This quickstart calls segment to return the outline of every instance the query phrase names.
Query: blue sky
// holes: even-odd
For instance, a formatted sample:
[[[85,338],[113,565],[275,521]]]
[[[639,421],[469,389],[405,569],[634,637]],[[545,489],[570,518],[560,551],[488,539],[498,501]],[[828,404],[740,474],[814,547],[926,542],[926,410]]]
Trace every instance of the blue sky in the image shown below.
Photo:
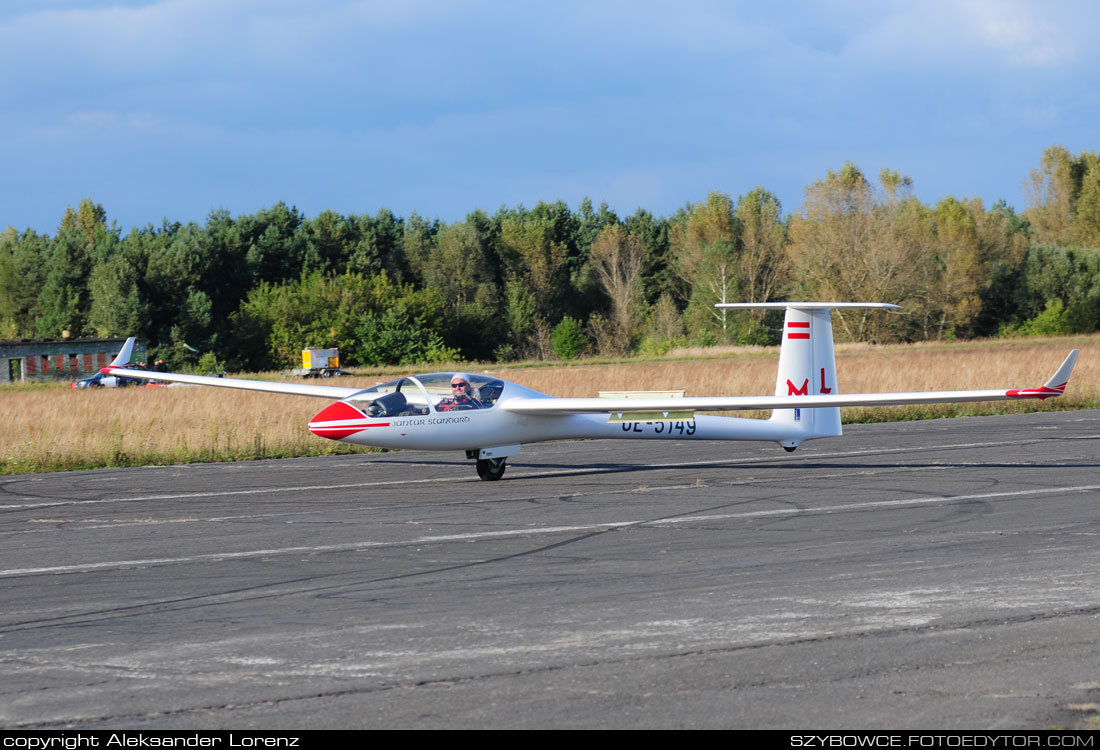
[[[562,200],[575,208],[586,195],[626,216],[641,207],[665,216],[717,189],[736,197],[759,185],[777,194],[787,212],[798,210],[804,186],[851,160],[873,177],[884,166],[912,176],[917,197],[930,204],[947,194],[1026,206],[1021,184],[1048,146],[1061,142],[1073,152],[1100,149],[1100,4],[1090,2],[983,0],[933,2],[857,0],[803,4],[692,0],[527,3],[490,1],[88,0],[0,0],[0,225],[54,234],[65,207],[90,196],[125,230],[169,220],[203,222],[212,209],[249,214],[282,200],[311,217],[323,210],[372,215],[380,208],[456,222],[472,210]]]

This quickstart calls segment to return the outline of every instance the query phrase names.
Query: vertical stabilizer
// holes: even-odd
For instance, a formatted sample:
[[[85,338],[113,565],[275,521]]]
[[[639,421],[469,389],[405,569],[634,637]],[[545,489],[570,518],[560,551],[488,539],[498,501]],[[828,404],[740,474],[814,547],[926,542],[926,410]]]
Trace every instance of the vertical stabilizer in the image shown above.
[[[772,303],[728,303],[717,307],[748,309],[785,309],[778,370],[775,389],[775,396],[808,396],[840,393],[837,382],[831,318],[830,310],[841,308],[863,308],[894,309],[900,306],[883,303],[794,302],[776,302]],[[804,432],[804,439],[838,436],[842,434],[840,411],[836,406],[804,409],[778,409],[773,411],[770,421],[789,424],[795,429]],[[791,449],[802,441],[792,439],[781,444]]]
[[[124,367],[130,363],[131,358],[136,339],[135,337],[128,337],[122,348],[109,365],[111,367]]]
[[[830,311],[826,308],[811,309],[788,307],[785,314],[775,392],[775,396],[794,396],[838,393]],[[771,421],[803,426],[809,437],[839,436],[841,432],[839,408],[830,408],[773,410]]]

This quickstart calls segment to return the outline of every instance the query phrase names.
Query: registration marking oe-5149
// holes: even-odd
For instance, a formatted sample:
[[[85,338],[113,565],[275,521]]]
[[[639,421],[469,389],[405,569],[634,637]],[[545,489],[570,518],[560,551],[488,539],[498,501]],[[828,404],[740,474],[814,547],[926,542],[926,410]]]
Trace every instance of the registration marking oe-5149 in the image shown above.
[[[666,434],[670,436],[694,435],[697,429],[695,420],[687,421],[663,422],[625,422],[620,426],[624,432],[640,433],[646,431],[650,431],[655,434]]]

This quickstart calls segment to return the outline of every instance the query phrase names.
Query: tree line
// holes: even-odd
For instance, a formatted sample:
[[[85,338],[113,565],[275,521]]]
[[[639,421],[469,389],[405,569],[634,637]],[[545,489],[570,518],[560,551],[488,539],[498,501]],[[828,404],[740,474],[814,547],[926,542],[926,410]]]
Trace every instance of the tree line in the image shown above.
[[[310,219],[283,202],[248,216],[214,210],[203,224],[165,221],[123,234],[91,198],[66,211],[54,236],[8,228],[0,237],[0,338],[137,335],[148,339],[150,355],[182,368],[272,369],[292,364],[304,346],[338,346],[351,365],[562,357],[662,352],[683,344],[778,343],[777,313],[717,311],[714,302],[799,299],[886,301],[904,305],[896,314],[837,313],[834,333],[839,340],[883,342],[1100,330],[1100,154],[1053,146],[1025,181],[1029,207],[1021,214],[1001,201],[987,209],[979,199],[944,198],[932,206],[917,199],[910,178],[885,168],[873,179],[850,163],[805,187],[803,203],[787,216],[775,195],[760,186],[735,200],[719,191],[664,218],[641,209],[626,218],[587,199],[575,210],[560,202],[473,212],[454,224],[380,210],[374,215],[343,215],[327,210]]]

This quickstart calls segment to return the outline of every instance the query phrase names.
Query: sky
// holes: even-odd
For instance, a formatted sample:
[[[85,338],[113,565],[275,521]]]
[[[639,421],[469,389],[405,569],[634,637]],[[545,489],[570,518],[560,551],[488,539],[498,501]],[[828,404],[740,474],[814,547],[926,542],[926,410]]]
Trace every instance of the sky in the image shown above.
[[[873,179],[883,167],[911,176],[916,196],[930,205],[949,195],[1027,208],[1022,184],[1049,146],[1061,143],[1073,153],[1100,149],[1100,2],[999,0],[778,2],[727,0],[557,0],[551,4],[494,0],[0,0],[0,225],[54,235],[66,208],[91,197],[124,232],[164,221],[203,222],[214,209],[248,215],[283,200],[310,218],[325,210],[372,215],[382,208],[454,223],[473,211],[562,200],[575,209],[586,196],[626,217],[640,207],[663,217],[718,190],[736,198],[760,185],[780,198],[785,212],[797,211],[806,186],[851,161]]]

